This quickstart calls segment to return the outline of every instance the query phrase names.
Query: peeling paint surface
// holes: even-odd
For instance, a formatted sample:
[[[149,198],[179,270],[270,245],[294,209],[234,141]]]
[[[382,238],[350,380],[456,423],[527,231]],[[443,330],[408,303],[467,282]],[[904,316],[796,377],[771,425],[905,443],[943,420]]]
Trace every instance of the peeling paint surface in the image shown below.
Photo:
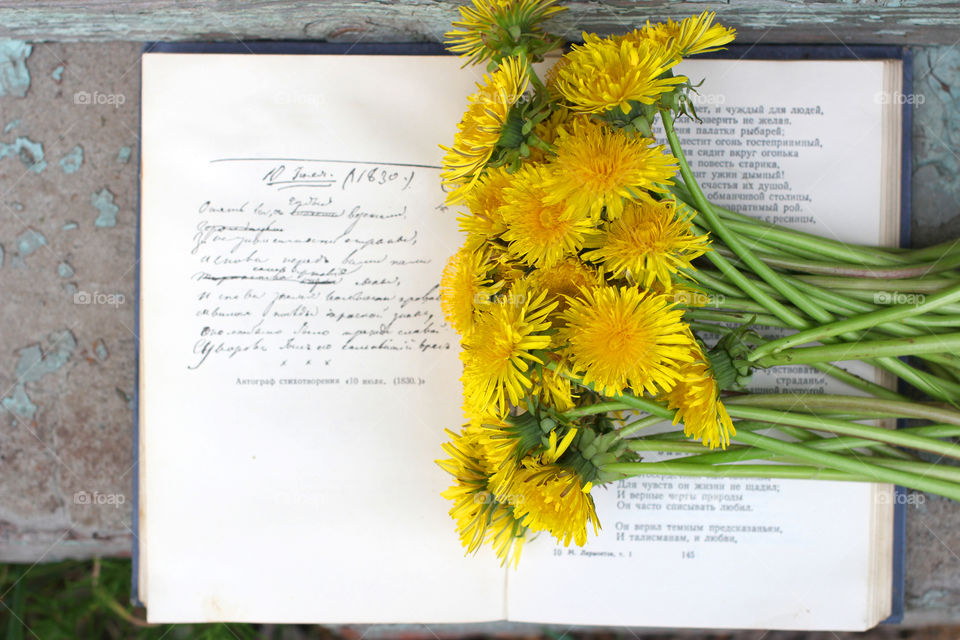
[[[83,148],[79,145],[75,145],[72,149],[59,160],[59,165],[65,174],[71,174],[77,171],[83,163]]]
[[[3,129],[3,133],[6,134],[10,132],[17,127],[20,123],[20,119],[14,119],[7,123]]]
[[[64,65],[58,65],[51,73],[51,78],[59,84],[62,80],[63,73],[65,68]]]
[[[26,59],[32,54],[32,46],[23,41],[3,39],[0,42],[0,96],[10,96],[25,97],[31,83],[31,78],[26,65]]]
[[[18,416],[28,419],[32,419],[35,415],[38,407],[31,401],[25,390],[24,385],[19,384],[14,387],[13,392],[8,396],[3,398],[0,402],[5,409]]]
[[[119,149],[116,158],[116,162],[122,164],[127,164],[130,160],[132,151],[130,146],[124,146]]]
[[[47,240],[43,234],[33,229],[29,229],[22,234],[17,238],[17,248],[20,258],[28,256],[41,247],[47,245]]]
[[[47,164],[44,158],[44,152],[42,143],[36,142],[26,137],[18,137],[13,143],[9,144],[0,143],[0,160],[7,156],[17,156],[28,169],[36,173],[40,173],[46,168]]]
[[[65,261],[58,264],[57,271],[58,275],[62,278],[69,278],[73,276],[75,272],[71,265]]]
[[[117,215],[119,211],[119,207],[114,203],[114,195],[108,188],[104,188],[91,196],[91,202],[95,208],[100,212],[94,223],[96,227],[114,227],[117,223]]]

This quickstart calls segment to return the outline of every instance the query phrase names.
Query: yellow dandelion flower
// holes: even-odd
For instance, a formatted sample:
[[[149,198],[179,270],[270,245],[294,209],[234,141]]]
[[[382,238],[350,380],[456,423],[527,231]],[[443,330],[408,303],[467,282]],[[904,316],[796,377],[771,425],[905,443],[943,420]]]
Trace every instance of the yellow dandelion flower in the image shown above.
[[[513,507],[496,500],[489,484],[491,478],[489,465],[484,458],[484,451],[477,438],[476,430],[465,429],[458,433],[447,430],[450,440],[442,446],[450,458],[436,461],[439,466],[453,476],[454,484],[440,495],[454,503],[449,512],[459,531],[461,543],[466,549],[466,553],[475,553],[484,542],[489,541],[504,564],[511,562],[517,564],[527,528],[515,517]]]
[[[469,212],[458,216],[459,229],[468,234],[466,243],[472,246],[477,246],[500,235],[506,228],[499,210],[503,203],[504,188],[509,184],[512,178],[505,167],[499,167],[486,170],[474,186],[465,195],[464,202]]]
[[[696,347],[693,352],[697,359],[684,365],[680,371],[680,378],[672,389],[661,395],[661,399],[666,400],[669,408],[677,410],[673,423],[684,422],[684,435],[701,440],[704,446],[713,449],[717,447],[726,448],[729,444],[730,437],[736,434],[732,420],[719,397],[719,388],[709,365],[700,348]]]
[[[572,122],[590,117],[574,112],[560,105],[556,105],[548,117],[536,124],[533,130],[533,135],[547,145],[554,145],[562,130],[569,128]],[[554,154],[543,149],[533,146],[527,162],[542,163],[549,161]]]
[[[658,47],[647,41],[601,38],[584,33],[585,44],[572,48],[565,56],[566,61],[556,72],[554,86],[575,111],[601,113],[618,107],[626,114],[632,113],[633,103],[652,104],[677,85],[686,81],[685,77],[664,75],[679,61],[679,57],[672,56],[669,49]]]
[[[460,6],[460,19],[452,23],[456,29],[445,34],[445,43],[450,51],[468,59],[468,63],[476,64],[492,58],[501,51],[509,51],[519,44],[519,38],[544,35],[538,25],[547,18],[567,8],[552,5],[558,0],[473,0],[472,6]]]
[[[548,194],[546,200],[550,204],[565,203],[568,208],[577,211],[588,211],[595,217],[599,217],[605,206],[608,218],[616,218],[622,213],[624,200],[636,200],[650,197],[643,191],[664,192],[676,170],[676,159],[665,152],[663,145],[652,146],[653,140],[633,137],[602,124],[590,121],[581,121],[572,126],[572,132],[561,136],[556,145],[557,155],[552,176],[545,188]]]
[[[660,283],[665,291],[671,291],[673,278],[683,268],[692,268],[691,261],[709,250],[709,236],[693,234],[688,219],[679,215],[672,199],[659,202],[653,201],[627,204],[621,216],[604,227],[599,235],[589,239],[585,246],[591,250],[583,254],[584,259],[601,264],[603,269],[618,278],[628,271],[633,279],[644,288],[650,288],[655,281]]]
[[[474,250],[466,246],[451,257],[441,276],[440,288],[441,308],[448,323],[462,336],[466,335],[473,329],[479,312],[478,303],[488,300],[498,292],[502,284],[490,278],[490,274],[495,265],[491,264],[486,250]]]
[[[564,202],[545,203],[550,193],[545,184],[552,178],[549,169],[543,166],[527,166],[517,171],[511,184],[505,189],[505,203],[500,210],[507,227],[501,238],[508,242],[508,251],[526,264],[541,267],[548,267],[579,251],[586,237],[593,232],[594,225],[584,211],[569,210]]]
[[[461,201],[466,193],[474,186],[482,170],[491,157],[505,129],[511,109],[517,103],[528,86],[529,80],[526,63],[518,57],[505,58],[493,73],[484,75],[485,84],[477,84],[478,92],[470,97],[467,110],[458,126],[458,130],[452,147],[440,146],[446,153],[442,163],[444,171],[440,174],[445,187],[452,190],[448,195],[447,202],[452,204]]]
[[[584,384],[593,384],[597,391],[608,396],[615,396],[629,388],[637,392],[647,391],[652,394],[671,389],[679,378],[680,365],[693,360],[690,350],[692,338],[682,318],[683,310],[675,308],[667,295],[656,295],[630,287],[599,287],[582,291],[578,298],[571,300],[563,316],[567,324],[560,331],[560,337],[567,345],[565,352],[569,358],[572,371],[582,375]]]
[[[665,23],[659,23],[652,25],[648,22],[644,27],[627,34],[626,39],[637,41],[647,40],[668,48],[671,54],[684,57],[721,50],[735,38],[736,30],[713,23],[716,13],[705,11],[700,14],[685,19],[679,22],[669,20]]]
[[[567,305],[567,297],[576,297],[581,289],[598,286],[603,282],[599,272],[576,257],[570,257],[548,267],[536,269],[530,272],[523,280],[532,291],[546,292],[548,300],[558,300],[557,312],[563,311]]]
[[[584,484],[577,473],[554,464],[534,464],[518,469],[510,497],[516,518],[532,531],[547,531],[566,546],[572,541],[581,546],[586,543],[589,524],[593,529],[595,536],[599,530],[599,521],[591,493],[592,483]]]
[[[530,363],[543,363],[534,351],[548,348],[552,339],[546,333],[552,325],[545,318],[554,308],[555,304],[544,305],[544,295],[535,300],[526,300],[517,304],[499,300],[483,307],[473,331],[464,338],[460,357],[464,364],[462,379],[466,406],[468,414],[481,415],[488,412],[501,416],[506,415],[510,404],[517,405],[532,385],[529,375]]]
[[[541,403],[560,411],[566,411],[574,408],[576,396],[573,392],[572,382],[563,375],[563,366],[558,364],[556,369],[544,368],[535,372],[531,379],[533,383],[531,394],[537,397]]]

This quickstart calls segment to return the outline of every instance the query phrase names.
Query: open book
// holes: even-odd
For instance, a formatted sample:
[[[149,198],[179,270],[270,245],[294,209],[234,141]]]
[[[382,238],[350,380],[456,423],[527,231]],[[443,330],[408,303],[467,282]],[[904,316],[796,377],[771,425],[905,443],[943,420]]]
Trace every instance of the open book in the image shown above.
[[[465,558],[441,492],[451,480],[437,465],[445,429],[461,424],[458,341],[439,313],[438,282],[443,265],[460,244],[455,210],[443,206],[438,165],[480,72],[448,56],[150,53],[143,55],[137,592],[153,622],[224,621],[359,623],[510,620],[589,625],[865,629],[891,613],[894,493],[886,484],[645,477],[594,491],[603,531],[583,548],[558,546],[546,535],[526,545],[518,570],[503,568],[487,549]],[[900,219],[900,61],[701,61],[686,62],[680,70],[703,83],[698,101],[701,120],[677,125],[709,198],[832,237],[873,244],[896,243]],[[793,367],[756,375],[758,388],[834,389],[818,374]]]

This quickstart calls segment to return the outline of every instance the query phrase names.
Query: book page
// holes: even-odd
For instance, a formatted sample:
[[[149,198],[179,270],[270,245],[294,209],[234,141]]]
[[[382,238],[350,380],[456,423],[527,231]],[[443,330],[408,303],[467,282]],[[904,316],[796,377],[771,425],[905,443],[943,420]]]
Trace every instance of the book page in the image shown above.
[[[477,76],[452,57],[161,54],[143,56],[142,315],[141,584],[150,622],[227,621],[292,622],[460,622],[504,618],[504,572],[492,554],[465,558],[443,492],[451,480],[433,461],[443,456],[444,427],[457,429],[461,423],[458,340],[442,319],[437,288],[443,265],[461,244],[453,213],[442,209],[439,143],[451,140]]]
[[[873,528],[893,511],[891,486],[860,483],[649,476],[636,478],[593,491],[603,530],[583,548],[564,548],[545,535],[525,547],[520,569],[508,575],[508,616],[513,620],[582,624],[784,629],[866,629],[889,612],[891,540],[884,533],[882,549],[874,549]],[[678,68],[694,82],[704,79],[696,109],[703,122],[679,121],[676,128],[702,188],[713,202],[756,217],[841,240],[869,244],[891,243],[881,195],[884,63],[853,61],[707,61],[687,61]],[[766,392],[857,393],[810,367],[780,367],[755,373],[751,389]],[[878,373],[866,365],[843,363],[852,371],[875,381]],[[887,601],[878,602],[872,591],[880,589]],[[886,581],[879,588],[870,581]]]

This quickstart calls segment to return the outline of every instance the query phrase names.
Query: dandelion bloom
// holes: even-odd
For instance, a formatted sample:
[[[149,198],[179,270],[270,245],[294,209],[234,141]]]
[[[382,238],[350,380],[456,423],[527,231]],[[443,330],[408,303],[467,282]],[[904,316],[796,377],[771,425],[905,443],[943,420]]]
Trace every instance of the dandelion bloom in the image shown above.
[[[717,447],[726,448],[732,435],[736,434],[733,422],[719,398],[719,389],[710,367],[697,347],[699,359],[683,366],[680,372],[680,378],[672,389],[661,396],[666,400],[670,409],[677,409],[673,423],[683,422],[685,435],[701,440],[704,446],[713,449]]]
[[[491,298],[502,286],[502,282],[496,282],[490,278],[490,273],[495,266],[488,261],[488,252],[481,249],[474,250],[469,247],[464,247],[448,261],[441,277],[440,288],[441,308],[448,323],[462,336],[468,334],[474,327],[478,313],[477,304]]]
[[[529,80],[526,63],[518,57],[505,58],[494,72],[484,75],[485,84],[477,84],[478,92],[470,96],[467,110],[458,126],[452,147],[440,146],[446,153],[442,162],[444,171],[440,174],[444,185],[453,190],[448,196],[448,204],[461,201],[465,193],[474,186],[482,170],[491,157],[506,126],[511,109],[518,101],[528,86]]]
[[[499,51],[513,48],[522,34],[527,37],[545,35],[538,25],[547,18],[567,8],[554,5],[557,0],[473,0],[472,6],[460,6],[460,19],[453,23],[455,29],[444,34],[445,43],[450,51],[468,59],[468,63],[475,64],[490,59]]]
[[[599,521],[591,493],[592,483],[584,484],[578,473],[555,464],[535,464],[530,467],[522,467],[517,470],[512,489],[511,500],[516,518],[532,531],[547,531],[566,546],[572,541],[581,546],[586,543],[589,524],[597,535],[599,528]]]
[[[551,86],[565,99],[573,110],[591,113],[602,113],[618,107],[623,113],[630,114],[633,109],[632,103],[653,104],[665,93],[672,91],[675,86],[686,81],[686,77],[665,75],[680,60],[666,48],[658,46],[649,40],[615,39],[603,39],[584,33],[585,44],[573,47],[564,57],[564,61],[552,79]]]
[[[542,360],[533,351],[549,348],[551,338],[546,333],[552,325],[546,318],[556,304],[544,305],[544,295],[536,299],[497,301],[484,305],[473,331],[463,339],[460,357],[464,364],[462,379],[467,413],[473,415],[492,413],[499,416],[505,415],[509,408],[508,403],[517,405],[532,386],[529,369],[532,363],[542,364]]]
[[[593,384],[597,391],[608,396],[616,396],[628,388],[637,393],[647,391],[653,394],[673,387],[679,378],[681,365],[693,360],[691,353],[692,336],[682,318],[683,310],[675,308],[668,296],[654,294],[631,287],[599,287],[583,292],[571,301],[563,316],[567,324],[560,331],[560,336],[567,344],[565,351],[569,359],[571,369],[582,376],[584,384]]]
[[[508,251],[526,264],[538,267],[549,267],[557,263],[567,256],[575,254],[583,245],[585,238],[594,230],[594,225],[584,211],[569,210],[563,202],[548,202],[548,183],[551,179],[551,173],[546,166],[526,166],[514,175],[514,179],[505,190],[504,203],[500,211],[507,228],[501,237],[508,242]]]
[[[627,273],[639,284],[649,289],[656,280],[665,291],[671,291],[673,278],[680,270],[693,268],[691,261],[709,250],[709,239],[707,235],[696,235],[692,232],[688,217],[678,214],[675,201],[669,200],[654,202],[627,203],[621,216],[604,227],[598,236],[591,238],[586,245],[590,250],[583,254],[584,259],[600,263],[603,269],[618,278]]]
[[[671,54],[684,57],[718,51],[735,39],[735,30],[718,24],[714,25],[715,12],[705,11],[698,15],[686,18],[679,22],[669,20],[665,23],[658,23],[652,26],[648,21],[647,25],[624,36],[625,39],[638,41],[647,40],[668,48]]]
[[[442,493],[443,497],[453,502],[450,512],[459,532],[461,543],[469,554],[477,551],[484,542],[490,542],[503,563],[513,562],[517,564],[527,528],[515,517],[513,507],[495,499],[489,485],[493,469],[478,438],[476,429],[468,427],[457,433],[447,430],[450,440],[442,448],[451,458],[437,461],[438,465],[453,476],[454,484]]]
[[[571,132],[560,137],[556,145],[556,158],[552,164],[553,170],[552,177],[546,186],[548,203],[566,205],[569,209],[582,212],[587,211],[596,218],[605,209],[608,218],[616,218],[621,214],[625,202],[649,197],[644,191],[663,192],[677,170],[675,157],[664,152],[663,145],[653,146],[653,140],[634,137],[600,123],[589,121],[580,121],[573,126]]]

